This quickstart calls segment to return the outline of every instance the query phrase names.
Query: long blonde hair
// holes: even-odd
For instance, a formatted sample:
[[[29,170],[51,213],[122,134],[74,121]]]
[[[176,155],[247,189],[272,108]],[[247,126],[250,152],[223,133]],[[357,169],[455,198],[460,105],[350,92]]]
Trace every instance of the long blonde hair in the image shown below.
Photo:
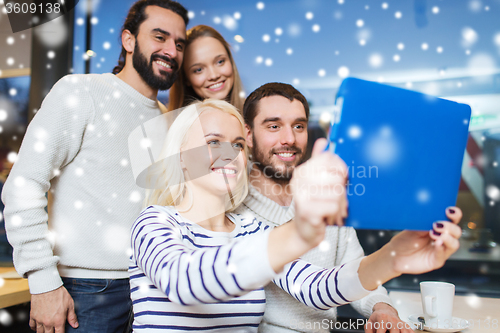
[[[188,30],[187,33],[186,50],[192,42],[201,37],[211,37],[217,39],[225,48],[231,63],[233,71],[234,81],[233,86],[226,100],[241,112],[245,98],[240,96],[240,94],[243,90],[242,82],[231,52],[229,43],[225,40],[219,32],[210,26],[202,25],[198,25]],[[190,104],[194,101],[201,99],[187,83],[188,81],[183,69],[181,69],[179,77],[170,89],[169,92],[169,99],[168,110],[174,110]]]
[[[161,153],[162,161],[151,166],[148,172],[148,178],[157,181],[159,186],[155,189],[147,190],[144,205],[146,207],[150,205],[175,206],[179,204],[185,197],[187,190],[186,182],[181,164],[180,153],[182,148],[187,141],[187,133],[198,117],[204,112],[210,109],[215,109],[229,114],[237,118],[241,126],[242,133],[246,133],[243,118],[236,108],[227,102],[215,99],[205,99],[207,100],[194,102],[183,110],[170,127]],[[243,170],[243,176],[235,188],[231,193],[231,198],[228,193],[226,200],[226,212],[233,210],[241,204],[248,193],[248,180],[246,170]],[[248,155],[248,149],[245,143],[244,152],[244,160]]]

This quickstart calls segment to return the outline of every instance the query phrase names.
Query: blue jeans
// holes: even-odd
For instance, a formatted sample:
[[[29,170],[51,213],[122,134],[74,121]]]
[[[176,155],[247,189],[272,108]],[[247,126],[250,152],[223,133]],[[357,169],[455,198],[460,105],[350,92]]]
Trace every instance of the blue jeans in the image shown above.
[[[75,310],[79,326],[77,329],[72,328],[67,322],[65,332],[94,333],[121,333],[128,332],[129,328],[129,323],[133,314],[132,309],[132,303],[130,297],[130,290],[129,279],[92,279],[66,278],[62,277],[64,286],[72,297],[75,304]]]

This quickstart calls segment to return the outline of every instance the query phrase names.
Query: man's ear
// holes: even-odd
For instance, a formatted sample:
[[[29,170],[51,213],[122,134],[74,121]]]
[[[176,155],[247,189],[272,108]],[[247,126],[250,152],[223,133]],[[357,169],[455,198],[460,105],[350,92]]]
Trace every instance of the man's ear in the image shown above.
[[[135,47],[135,37],[129,30],[125,29],[126,30],[123,30],[121,38],[123,47],[127,52],[132,53]]]
[[[247,124],[245,124],[246,134],[246,142],[248,147],[252,149],[253,147],[253,134],[251,129],[249,125]]]

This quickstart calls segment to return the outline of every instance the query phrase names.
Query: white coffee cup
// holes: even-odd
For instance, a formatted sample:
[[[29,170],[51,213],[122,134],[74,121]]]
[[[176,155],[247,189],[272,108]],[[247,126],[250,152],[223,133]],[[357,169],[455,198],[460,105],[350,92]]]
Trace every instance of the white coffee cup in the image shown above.
[[[420,283],[423,310],[424,312],[425,326],[428,326],[432,328],[448,328],[452,327],[452,322],[453,302],[455,290],[455,285],[445,282],[429,281]]]

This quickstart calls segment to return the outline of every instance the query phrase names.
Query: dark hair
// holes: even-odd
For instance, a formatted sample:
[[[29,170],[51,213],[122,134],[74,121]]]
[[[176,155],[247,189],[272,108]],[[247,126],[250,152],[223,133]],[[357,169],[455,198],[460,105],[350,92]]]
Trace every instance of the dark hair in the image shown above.
[[[158,6],[169,10],[181,16],[187,26],[189,20],[186,9],[182,5],[175,1],[167,0],[139,0],[132,5],[128,13],[121,31],[129,30],[136,38],[138,34],[140,25],[148,18],[144,10],[149,6]],[[123,46],[122,47],[121,53],[118,61],[118,65],[113,68],[113,74],[117,74],[124,68],[127,52]]]
[[[230,45],[216,29],[206,25],[198,25],[188,30],[186,34],[187,35],[185,50],[197,39],[201,37],[212,37],[221,43],[224,47],[228,55],[232,67],[234,80],[233,82],[233,86],[225,100],[234,106],[241,112],[243,105],[244,98],[239,95],[243,89],[241,79],[231,52]],[[192,87],[187,85],[188,80],[184,71],[182,69],[179,77],[174,83],[169,91],[169,110],[174,110],[187,105],[194,101],[194,100],[201,99],[194,91]]]
[[[245,122],[250,128],[253,128],[253,121],[257,114],[257,109],[258,103],[262,98],[272,96],[281,96],[290,100],[291,102],[295,99],[301,102],[304,107],[307,119],[309,119],[309,106],[307,100],[300,92],[291,85],[283,83],[274,82],[265,84],[253,91],[247,98],[243,107],[243,114]]]

